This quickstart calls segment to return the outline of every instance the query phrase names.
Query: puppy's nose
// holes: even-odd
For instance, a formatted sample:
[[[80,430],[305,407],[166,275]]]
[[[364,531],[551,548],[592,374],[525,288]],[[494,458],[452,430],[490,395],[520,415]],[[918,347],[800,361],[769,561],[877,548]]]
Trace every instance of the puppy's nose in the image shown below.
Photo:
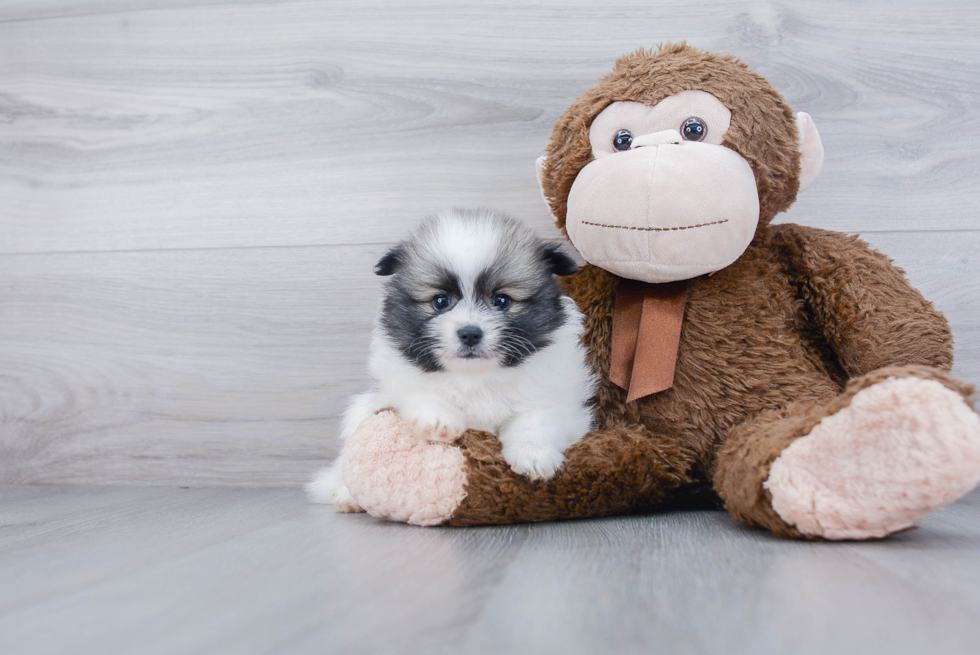
[[[481,328],[470,324],[459,329],[457,333],[459,338],[464,345],[471,347],[477,345],[481,340],[483,336],[483,332]]]

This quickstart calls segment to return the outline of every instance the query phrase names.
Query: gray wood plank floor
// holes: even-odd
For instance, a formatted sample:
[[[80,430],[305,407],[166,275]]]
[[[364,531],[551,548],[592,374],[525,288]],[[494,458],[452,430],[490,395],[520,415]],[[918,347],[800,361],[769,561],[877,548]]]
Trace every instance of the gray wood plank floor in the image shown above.
[[[532,170],[559,113],[625,52],[675,39],[738,56],[769,79],[794,107],[814,115],[828,152],[824,173],[782,220],[857,233],[891,256],[952,321],[958,376],[980,383],[980,14],[974,2],[737,0],[614,0],[345,2],[246,0],[0,0],[0,483],[83,483],[296,486],[334,454],[336,423],[347,395],[360,390],[378,287],[370,265],[413,221],[438,208],[457,204],[493,206],[521,217],[546,236],[558,237],[540,197]]]
[[[436,529],[384,523],[363,515],[337,515],[328,508],[307,505],[298,490],[205,488],[0,487],[0,652],[19,655],[56,653],[99,654],[484,653],[612,653],[827,654],[976,653],[980,637],[980,491],[925,519],[918,528],[872,544],[785,542],[734,523],[721,511],[684,512],[572,522],[479,529]]]

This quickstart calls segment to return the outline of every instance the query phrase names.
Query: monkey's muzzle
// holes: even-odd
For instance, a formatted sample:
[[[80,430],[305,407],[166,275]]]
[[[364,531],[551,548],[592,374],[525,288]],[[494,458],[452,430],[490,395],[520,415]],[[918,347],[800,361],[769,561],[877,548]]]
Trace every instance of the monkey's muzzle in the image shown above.
[[[724,146],[686,141],[661,140],[627,151],[597,158],[579,172],[568,195],[566,227],[569,237],[586,261],[626,278],[655,283],[683,280],[722,269],[737,260],[752,240],[759,220],[759,199],[754,175],[747,161],[736,152]]]

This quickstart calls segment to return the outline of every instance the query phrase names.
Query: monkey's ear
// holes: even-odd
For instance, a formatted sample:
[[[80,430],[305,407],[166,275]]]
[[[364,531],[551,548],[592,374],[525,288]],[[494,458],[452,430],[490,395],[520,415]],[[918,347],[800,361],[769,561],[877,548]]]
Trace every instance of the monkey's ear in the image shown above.
[[[579,269],[578,264],[564,252],[560,245],[551,243],[553,244],[545,244],[543,250],[543,257],[549,268],[552,273],[559,276],[566,276],[576,273]]]
[[[398,245],[389,250],[378,262],[374,268],[375,274],[381,276],[389,276],[395,273],[402,262],[404,254],[402,246]]]
[[[810,116],[804,112],[797,112],[796,117],[801,155],[801,167],[799,179],[799,192],[803,191],[811,185],[821,171],[824,159],[824,150],[821,139],[814,122]]]

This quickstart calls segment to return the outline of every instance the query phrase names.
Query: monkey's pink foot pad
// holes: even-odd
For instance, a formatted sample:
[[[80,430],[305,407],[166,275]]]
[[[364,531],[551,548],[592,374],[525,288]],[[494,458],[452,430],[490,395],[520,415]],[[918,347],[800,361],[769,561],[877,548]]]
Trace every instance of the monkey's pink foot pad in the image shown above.
[[[357,429],[345,446],[343,456],[343,478],[352,495],[364,510],[376,517],[423,526],[437,525],[449,519],[465,496],[465,458],[458,447],[420,440],[395,412],[383,411],[365,420]]]
[[[936,381],[908,377],[889,379],[857,392],[849,406],[821,421],[808,435],[795,440],[773,463],[765,486],[771,493],[773,510],[803,533],[835,540],[879,538],[909,527],[917,519],[956,500],[980,483],[980,416],[973,412],[961,396]]]

